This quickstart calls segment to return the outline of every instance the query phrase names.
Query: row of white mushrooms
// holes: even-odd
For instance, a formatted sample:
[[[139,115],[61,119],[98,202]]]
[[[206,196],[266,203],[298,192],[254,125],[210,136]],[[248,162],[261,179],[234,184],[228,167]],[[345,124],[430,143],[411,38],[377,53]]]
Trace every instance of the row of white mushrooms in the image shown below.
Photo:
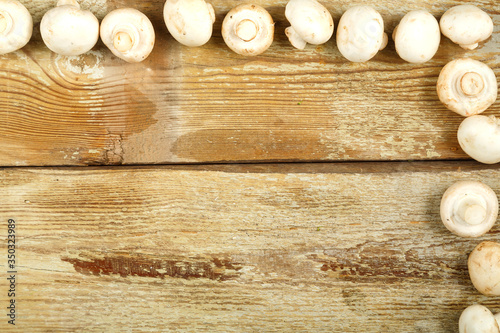
[[[489,108],[497,99],[498,89],[497,79],[492,69],[482,62],[468,58],[462,58],[451,61],[442,68],[437,83],[437,93],[440,100],[447,108],[460,115],[466,117],[459,126],[457,133],[458,141],[463,151],[471,157],[479,162],[487,164],[494,164],[500,162],[500,120],[493,116],[479,115]]]
[[[495,74],[487,65],[472,59],[464,58],[451,61],[441,70],[437,84],[438,97],[447,108],[466,118],[459,127],[457,135],[460,146],[470,156],[480,162],[490,164],[500,162],[500,121],[493,116],[487,117],[479,114],[486,110],[496,101],[498,86]],[[491,229],[498,218],[499,204],[497,195],[490,187],[480,181],[459,181],[447,189],[441,200],[440,210],[441,220],[448,230],[460,237],[480,237]],[[474,287],[481,293],[488,296],[500,296],[500,243],[489,241],[483,241],[470,253],[467,264],[470,279]],[[485,306],[474,304],[465,309],[459,319],[459,333],[500,333],[500,314],[494,315]],[[457,17],[452,15],[448,17],[443,16],[440,23],[442,31],[452,31],[456,29],[451,22]],[[460,41],[454,40],[466,49],[473,49],[478,45],[465,40]],[[471,16],[481,17],[482,12],[472,11],[470,16],[464,18],[464,27],[472,22]],[[486,20],[476,20],[478,30],[491,28],[480,25],[485,24]],[[468,26],[469,34],[476,33],[472,27]],[[452,13],[457,8],[453,8],[447,12]],[[458,33],[463,35],[467,32],[463,30]]]
[[[478,181],[458,181],[447,189],[441,199],[440,211],[441,219],[446,228],[457,236],[466,237],[478,237],[483,235],[491,229],[497,220],[499,208],[498,196],[488,185]],[[470,253],[467,264],[470,279],[474,287],[482,294],[488,296],[500,296],[500,243],[489,241],[483,241]],[[463,311],[459,321],[459,333],[482,332],[500,333],[500,314],[494,315],[483,305],[474,304]]]
[[[406,13],[392,34],[397,53],[405,60],[412,63],[421,63],[430,60],[438,50],[442,33],[456,43],[467,49],[473,49],[481,42],[489,38],[493,30],[493,22],[485,12],[472,5],[458,5],[446,11],[438,23],[435,17],[425,10],[417,10]],[[48,11],[41,20],[41,32],[43,40],[52,51],[64,55],[78,55],[89,51],[96,43],[99,37],[99,21],[90,11],[82,10],[76,0],[59,0],[56,7]],[[150,53],[154,45],[155,35],[150,19],[136,9],[126,8],[112,11],[101,22],[100,37],[113,53],[126,61],[135,62],[144,60]],[[353,62],[368,61],[387,45],[388,37],[384,30],[384,22],[382,16],[370,6],[354,6],[343,14],[338,25],[336,38],[338,49],[344,57]],[[252,4],[243,4],[234,8],[225,16],[222,26],[222,36],[229,48],[239,54],[253,56],[263,53],[272,44],[274,36],[274,23],[270,14],[262,7]],[[182,44],[195,47],[203,45],[211,38],[215,16],[214,8],[203,0],[166,0],[163,13],[166,25],[171,35]],[[325,43],[332,37],[334,30],[334,21],[327,8],[315,0],[290,0],[285,7],[285,15],[291,26],[284,30],[294,48],[304,49],[307,43],[317,45]],[[33,26],[32,18],[24,6],[17,0],[0,0],[0,54],[11,52],[24,46],[31,37]]]

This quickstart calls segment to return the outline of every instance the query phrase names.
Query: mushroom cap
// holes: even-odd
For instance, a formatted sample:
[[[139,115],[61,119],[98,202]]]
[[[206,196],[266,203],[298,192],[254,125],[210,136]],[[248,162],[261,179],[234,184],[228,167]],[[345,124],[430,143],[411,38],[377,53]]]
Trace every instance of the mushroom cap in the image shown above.
[[[23,4],[16,0],[5,0],[0,2],[0,26],[2,31],[0,33],[0,54],[6,54],[18,50],[27,44],[31,38],[33,30],[33,23],[32,16]]]
[[[437,83],[437,90],[438,96],[442,103],[449,109],[463,116],[469,116],[478,114],[484,111],[496,101],[498,88],[496,77],[492,69],[485,64],[479,61],[467,58],[463,58],[454,60],[445,65],[441,71]]]
[[[478,237],[484,234],[490,230],[496,221],[498,214],[498,199],[495,193],[489,186],[477,181],[458,181],[448,188],[445,192],[442,198],[440,208],[440,213],[442,221],[448,230],[457,235],[463,237]]]
[[[382,47],[384,40],[384,24],[382,16],[376,10],[369,6],[356,6],[348,9],[342,16],[339,22],[337,30],[337,46],[344,57],[353,62],[363,62],[373,58]]]
[[[423,63],[431,59],[438,50],[440,42],[441,34],[438,22],[435,17],[425,10],[415,10],[406,14],[400,22],[394,35],[395,46],[397,52],[401,58],[411,63]]]
[[[459,333],[499,333],[500,331],[499,327],[495,319],[493,313],[489,309],[484,306],[478,304],[474,304],[466,308],[462,313],[459,319]]]
[[[469,256],[468,261],[468,265],[469,275],[472,283],[477,290],[484,295],[489,296],[500,296],[500,243],[489,241],[484,241],[477,245]]]
[[[155,34],[153,26],[148,17],[138,10],[131,8],[124,8],[114,10],[108,13],[101,22],[100,35],[103,42],[116,56],[128,62],[140,62],[147,58],[153,49],[155,42]]]
[[[179,42],[184,45],[194,47],[203,45],[208,42],[212,35],[213,25],[215,21],[215,13],[212,5],[202,0],[167,0],[165,3],[163,13],[166,26],[171,35]]]
[[[465,153],[477,161],[487,164],[494,164],[500,162],[500,120],[492,116],[475,115],[464,119],[460,125],[457,134],[458,142]]]
[[[260,54],[267,50],[272,44],[274,36],[274,23],[270,14],[263,8],[254,4],[243,4],[231,9],[225,17],[222,26],[222,35],[225,42],[230,49],[239,54],[249,56],[255,56]]]
[[[494,316],[495,319],[500,329],[500,313],[496,313]]]
[[[82,54],[92,49],[97,42],[99,37],[99,23],[96,17],[88,10],[81,10],[79,6],[69,5],[59,5],[46,12],[42,18],[40,26],[41,35],[44,42],[50,50],[56,53],[67,56],[74,56]]]
[[[285,32],[293,46],[302,50],[307,43],[317,45],[325,43],[332,37],[334,29],[334,22],[332,17],[327,8],[315,0],[291,0],[286,4],[285,15],[291,26],[285,29]]]
[[[440,20],[440,26],[443,34],[454,42],[466,49],[473,49],[477,47],[478,43],[488,39],[492,34],[494,26],[492,19],[489,15],[474,5],[459,5],[451,8],[444,13]]]

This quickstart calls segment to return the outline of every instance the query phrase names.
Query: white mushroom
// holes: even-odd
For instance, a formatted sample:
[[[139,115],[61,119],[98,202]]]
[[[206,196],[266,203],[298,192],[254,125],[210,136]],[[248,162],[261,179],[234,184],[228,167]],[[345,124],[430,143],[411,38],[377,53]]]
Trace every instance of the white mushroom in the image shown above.
[[[440,26],[443,34],[455,43],[459,44],[462,48],[470,50],[477,48],[479,42],[481,42],[489,38],[493,31],[494,26],[491,17],[486,13],[474,5],[458,5],[447,10],[440,19]]]
[[[499,333],[500,329],[497,323],[493,314],[489,309],[484,306],[477,304],[468,307],[463,311],[459,319],[459,333]]]
[[[307,43],[317,45],[325,43],[330,39],[333,34],[334,28],[334,24],[333,19],[327,8],[315,0],[290,0],[286,6],[285,15],[291,26],[285,29],[285,33],[291,43],[295,48],[304,49]]]
[[[496,314],[495,313],[494,317],[500,329],[500,312]]]
[[[77,1],[73,0],[59,0],[56,7],[51,9],[44,14],[40,26],[41,35],[43,40],[49,49],[56,53],[67,56],[74,56],[82,54],[92,49],[97,42],[99,37],[99,23],[96,17],[90,11],[81,9]]]
[[[487,164],[494,164],[500,162],[500,120],[492,116],[475,115],[464,119],[457,132],[458,141],[464,152],[477,161]]]
[[[26,45],[32,36],[33,26],[33,22],[32,17],[26,7],[17,0],[2,0],[0,3],[0,54],[6,54],[17,50]]]
[[[241,55],[254,56],[261,54],[269,48],[273,41],[274,35],[274,23],[272,18],[268,12],[263,8],[257,5],[251,4],[244,4],[236,7],[229,11],[225,17],[222,26],[222,35],[225,42],[230,49]]]
[[[440,42],[441,34],[438,22],[435,17],[425,10],[415,10],[406,14],[395,29],[393,34],[396,50],[401,58],[411,63],[423,63],[431,59],[438,50]]]
[[[101,23],[100,31],[100,35],[103,42],[116,56],[128,62],[140,62],[147,58],[153,49],[155,41],[155,34],[153,26],[151,22],[146,15],[135,9],[131,8],[115,9],[107,14]]]
[[[167,0],[165,3],[163,13],[166,26],[171,35],[179,42],[184,45],[194,47],[203,45],[208,42],[212,35],[213,25],[216,19],[213,6],[203,0]]]
[[[375,56],[379,50],[383,49],[387,44],[388,38],[384,31],[384,24],[382,16],[376,10],[369,6],[356,6],[347,10],[341,17],[337,30],[337,46],[344,57],[353,62],[362,62],[367,61]]]
[[[458,181],[446,190],[441,200],[440,213],[442,221],[448,230],[457,235],[463,237],[478,237],[484,234],[490,230],[496,221],[498,214],[498,200],[496,194],[489,186],[477,181]]]
[[[479,61],[467,58],[453,60],[445,65],[441,71],[437,83],[437,92],[440,100],[449,109],[463,116],[469,116],[478,114],[484,111],[496,101],[498,88],[496,77],[492,69],[485,64]]]
[[[468,261],[468,268],[471,281],[475,288],[481,293],[488,296],[500,296],[500,243],[489,241],[484,241],[477,245],[469,256]]]

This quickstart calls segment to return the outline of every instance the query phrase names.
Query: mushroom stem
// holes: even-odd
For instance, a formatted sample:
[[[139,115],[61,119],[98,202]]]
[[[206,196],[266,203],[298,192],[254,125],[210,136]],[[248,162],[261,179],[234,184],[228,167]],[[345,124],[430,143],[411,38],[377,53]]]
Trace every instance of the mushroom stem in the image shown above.
[[[129,33],[121,31],[117,33],[116,33],[113,40],[113,44],[116,49],[120,52],[126,52],[130,50],[133,47],[134,43],[134,39]]]
[[[460,86],[462,90],[465,95],[470,96],[478,95],[484,88],[484,82],[480,74],[479,74],[475,72],[466,72],[462,77],[460,81]]]
[[[257,35],[258,31],[258,27],[254,21],[247,19],[245,19],[241,21],[235,26],[235,34],[241,39],[247,42],[248,42],[254,39]]]
[[[473,43],[475,44],[467,44],[469,45],[460,44],[459,46],[463,48],[464,49],[469,50],[473,50],[477,48],[478,47],[478,43]]]
[[[58,6],[69,5],[77,7],[79,10],[80,8],[80,7],[79,3],[75,0],[58,0],[57,5]]]
[[[287,28],[286,27],[285,32],[286,36],[288,37],[290,42],[295,48],[299,49],[303,49],[306,47],[307,43],[291,26]]]
[[[458,213],[465,222],[470,225],[477,225],[482,223],[486,217],[487,213],[485,207],[471,200],[472,201],[462,202],[458,210]]]

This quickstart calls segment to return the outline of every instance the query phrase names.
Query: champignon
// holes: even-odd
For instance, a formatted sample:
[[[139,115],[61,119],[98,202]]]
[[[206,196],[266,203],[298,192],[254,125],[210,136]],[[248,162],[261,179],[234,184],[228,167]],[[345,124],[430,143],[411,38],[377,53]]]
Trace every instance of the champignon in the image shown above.
[[[163,13],[166,26],[171,35],[179,42],[184,45],[194,47],[203,45],[209,41],[212,35],[213,25],[216,19],[213,6],[203,0],[167,0],[165,3]]]
[[[479,61],[467,58],[460,58],[452,61],[445,65],[441,71],[437,83],[437,90],[438,96],[442,103],[449,109],[463,116],[469,116],[478,114],[484,111],[496,101],[498,88],[496,77],[492,69],[485,64]]]
[[[457,134],[458,141],[464,152],[477,161],[487,164],[494,164],[500,162],[500,119],[495,118],[495,116],[474,115],[463,120],[459,127]]]
[[[103,42],[116,56],[128,62],[140,62],[147,58],[153,49],[155,42],[155,34],[153,26],[151,22],[146,15],[135,9],[131,8],[124,8],[111,11],[105,17],[101,23],[100,31],[100,35]]]
[[[25,46],[31,38],[33,30],[33,23],[32,16],[23,4],[16,0],[5,0],[0,2],[0,54],[6,54],[17,50]]]
[[[489,241],[484,241],[477,245],[469,256],[468,261],[468,268],[471,281],[475,288],[481,293],[488,296],[500,296],[500,243]]]
[[[267,50],[273,42],[274,34],[274,23],[270,14],[263,8],[254,4],[244,4],[236,7],[229,11],[222,24],[222,35],[225,42],[230,49],[237,53],[242,55],[253,56],[259,55]]]
[[[304,49],[307,43],[317,45],[325,43],[330,39],[333,34],[334,28],[334,24],[333,19],[327,8],[315,0],[291,0],[286,4],[285,15],[291,26],[285,29],[285,33],[291,43],[295,48]]]
[[[423,63],[431,59],[435,54],[439,47],[441,35],[439,24],[435,17],[425,10],[416,10],[408,13],[403,17],[399,24],[395,29],[393,33],[393,37],[395,44],[396,50],[401,58],[411,63]]]
[[[458,5],[451,8],[444,13],[440,20],[440,27],[443,34],[455,43],[459,44],[462,48],[470,50],[477,48],[479,43],[489,38],[493,31],[494,26],[491,17],[486,13],[474,5],[469,5]]]
[[[475,304],[466,308],[462,313],[459,319],[459,333],[499,333],[500,329],[497,323],[493,314],[489,309],[482,305]]]
[[[40,24],[40,29],[43,40],[50,50],[61,55],[70,56],[74,56],[82,54],[92,49],[97,42],[99,37],[99,23],[96,17],[88,10],[82,10],[76,0],[59,0],[56,6],[45,13]]]
[[[369,6],[356,6],[348,9],[341,17],[337,30],[337,45],[339,50],[344,57],[353,62],[363,62],[367,61],[375,56],[379,50],[383,49],[387,44],[387,35],[384,31],[384,24],[382,16],[376,10]]]
[[[478,237],[484,234],[490,230],[496,221],[498,214],[498,200],[494,191],[484,183],[476,181],[458,181],[448,188],[445,192],[441,200],[440,213],[442,221],[448,230],[457,235],[463,237]]]

